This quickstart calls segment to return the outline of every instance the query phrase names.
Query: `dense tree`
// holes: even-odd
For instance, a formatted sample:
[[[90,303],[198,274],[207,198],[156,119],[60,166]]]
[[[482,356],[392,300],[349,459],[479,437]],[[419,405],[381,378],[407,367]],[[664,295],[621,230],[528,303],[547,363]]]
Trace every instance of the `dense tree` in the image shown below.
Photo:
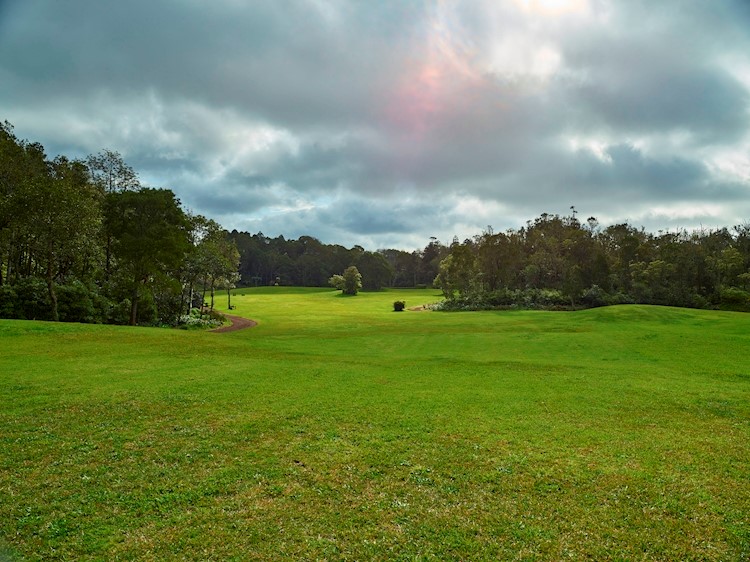
[[[357,253],[355,264],[362,277],[362,288],[370,290],[378,290],[384,287],[390,286],[394,271],[392,267],[381,253],[377,253],[366,251]]]
[[[350,295],[356,295],[362,287],[362,276],[356,266],[350,266],[344,271],[343,275],[337,274],[333,275],[329,280],[329,284],[342,291],[343,294]]]
[[[28,209],[33,209],[34,218],[26,223],[29,248],[33,254],[47,285],[51,307],[51,319],[59,320],[57,295],[55,288],[56,280],[63,280],[73,271],[83,278],[86,262],[91,260],[101,222],[98,197],[95,191],[87,181],[81,163],[59,158],[51,166],[51,173],[29,182],[20,199],[21,205]]]
[[[115,236],[114,254],[125,277],[131,303],[129,322],[134,326],[137,321],[138,305],[145,289],[156,281],[160,274],[174,272],[179,269],[189,248],[189,222],[178,201],[170,190],[162,189],[142,189],[138,191],[122,191],[108,194],[111,200],[106,218],[108,230]]]
[[[199,277],[211,288],[236,284],[239,253],[219,224],[202,217],[189,221],[171,190],[142,188],[134,171],[117,152],[104,151],[83,161],[71,161],[62,156],[48,161],[42,145],[16,139],[10,123],[0,124],[0,316],[36,319],[117,322],[175,323],[185,307],[184,299]]]
[[[131,190],[132,191],[141,189],[141,185],[136,172],[128,165],[124,161],[119,152],[106,149],[95,155],[88,155],[86,162],[91,178],[94,184],[104,193],[112,193]]]
[[[685,231],[661,232],[655,236],[628,224],[618,224],[602,229],[594,216],[581,225],[574,214],[566,217],[544,214],[517,231],[495,234],[490,228],[470,242],[451,244],[449,256],[441,261],[439,281],[452,306],[480,308],[488,306],[562,306],[566,301],[568,306],[595,306],[610,303],[635,302],[681,306],[739,308],[736,303],[750,302],[750,295],[746,291],[750,277],[748,270],[750,251],[746,230],[735,226],[735,236],[725,229],[689,233]],[[476,258],[474,262],[466,258],[470,250]]]
[[[457,293],[462,296],[468,296],[472,290],[477,289],[476,257],[469,240],[461,244],[455,239],[451,246],[450,254],[440,262],[439,273],[436,277],[435,283],[442,291],[446,298],[452,298]]]

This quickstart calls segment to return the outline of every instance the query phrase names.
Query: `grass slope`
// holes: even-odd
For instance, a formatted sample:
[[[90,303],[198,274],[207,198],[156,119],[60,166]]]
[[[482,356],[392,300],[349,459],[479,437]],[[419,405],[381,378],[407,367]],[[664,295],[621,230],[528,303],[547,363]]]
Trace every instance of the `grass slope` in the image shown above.
[[[6,552],[30,560],[231,559],[300,559],[735,560],[750,558],[750,315],[639,306],[616,307],[576,312],[393,313],[391,302],[404,299],[410,307],[440,298],[431,291],[389,291],[346,298],[327,290],[261,288],[232,297],[237,313],[259,321],[257,328],[225,334],[0,320],[0,532]]]

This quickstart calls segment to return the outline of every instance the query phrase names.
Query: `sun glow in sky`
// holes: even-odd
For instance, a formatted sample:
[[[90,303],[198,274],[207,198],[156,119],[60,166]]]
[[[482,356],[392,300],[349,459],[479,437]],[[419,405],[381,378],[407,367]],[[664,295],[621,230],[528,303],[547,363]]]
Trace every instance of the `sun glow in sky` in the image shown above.
[[[583,14],[588,13],[590,6],[588,0],[514,0],[517,5],[524,11],[539,15],[553,17],[568,14]]]

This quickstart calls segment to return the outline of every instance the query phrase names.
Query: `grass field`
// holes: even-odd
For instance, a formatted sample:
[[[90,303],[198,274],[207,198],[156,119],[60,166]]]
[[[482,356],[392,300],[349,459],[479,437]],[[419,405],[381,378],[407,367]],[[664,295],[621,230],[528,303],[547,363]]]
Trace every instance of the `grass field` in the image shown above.
[[[464,560],[750,560],[750,315],[641,306],[614,307],[575,312],[392,313],[392,301],[404,299],[409,307],[440,299],[434,291],[388,291],[345,298],[330,290],[276,288],[248,289],[233,297],[237,313],[260,322],[254,329],[223,333],[0,320],[0,559],[51,560],[449,559]]]

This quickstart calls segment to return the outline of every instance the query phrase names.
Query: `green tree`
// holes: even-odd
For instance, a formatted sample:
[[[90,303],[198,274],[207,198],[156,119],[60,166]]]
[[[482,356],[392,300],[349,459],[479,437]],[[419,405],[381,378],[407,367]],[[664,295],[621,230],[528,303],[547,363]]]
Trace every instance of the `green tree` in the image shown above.
[[[106,219],[108,230],[112,233],[114,241],[113,246],[114,254],[125,277],[131,300],[130,324],[135,326],[138,316],[138,305],[145,288],[156,280],[157,276],[171,274],[179,269],[189,248],[188,232],[190,227],[188,220],[171,190],[146,188],[138,191],[122,191],[108,194],[109,202]]]
[[[99,188],[103,193],[111,193],[123,191],[135,191],[141,188],[140,182],[137,175],[133,168],[126,164],[119,152],[105,149],[95,155],[89,155],[86,160],[91,179]]]
[[[32,182],[25,194],[30,208],[34,208],[34,219],[28,223],[31,246],[36,261],[43,272],[48,289],[51,306],[51,316],[54,321],[59,321],[57,294],[55,288],[56,281],[62,281],[74,263],[86,261],[86,257],[96,246],[96,241],[101,224],[99,201],[95,191],[85,176],[82,163],[69,161],[64,158],[57,158],[52,165],[49,176]]]
[[[343,294],[356,295],[362,287],[362,276],[356,266],[349,266],[344,272],[344,285]]]
[[[333,286],[337,289],[342,290],[343,294],[352,295],[356,295],[362,287],[362,276],[359,272],[356,266],[349,266],[342,275],[334,274],[329,280],[329,284]]]
[[[370,290],[377,290],[390,285],[394,272],[393,268],[382,254],[365,251],[358,256],[356,263],[357,269],[362,274],[363,280],[363,288]]]
[[[335,274],[330,277],[328,281],[329,285],[333,286],[335,289],[344,291],[345,285],[345,281],[343,275]]]
[[[91,180],[97,187],[103,196],[124,191],[136,191],[140,189],[141,185],[137,175],[133,168],[126,164],[119,152],[105,149],[97,154],[89,155],[86,160]],[[105,267],[104,265],[105,279],[108,280],[112,271],[112,233],[106,227],[103,233],[104,241]]]
[[[451,253],[440,262],[439,273],[434,284],[440,287],[445,297],[449,299],[453,298],[457,291],[461,297],[466,296],[476,287],[477,272],[476,267],[476,258],[471,247],[468,243],[460,244],[456,239],[451,246]]]

